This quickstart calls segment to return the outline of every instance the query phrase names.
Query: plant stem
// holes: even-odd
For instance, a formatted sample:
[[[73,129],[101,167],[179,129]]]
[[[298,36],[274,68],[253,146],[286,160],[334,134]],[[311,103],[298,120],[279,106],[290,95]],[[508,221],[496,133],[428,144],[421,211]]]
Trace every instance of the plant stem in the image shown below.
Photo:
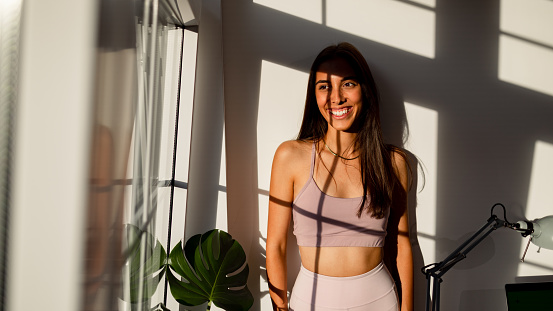
[[[209,311],[211,307],[211,301],[209,301],[207,307],[207,311]]]

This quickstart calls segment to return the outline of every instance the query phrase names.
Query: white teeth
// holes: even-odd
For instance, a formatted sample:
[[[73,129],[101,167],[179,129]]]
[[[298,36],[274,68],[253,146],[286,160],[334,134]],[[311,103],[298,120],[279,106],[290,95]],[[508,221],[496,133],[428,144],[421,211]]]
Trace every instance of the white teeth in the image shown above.
[[[334,111],[331,110],[330,112],[332,112],[330,113],[336,116],[341,116],[345,114],[350,110],[348,109],[342,109],[344,110]]]

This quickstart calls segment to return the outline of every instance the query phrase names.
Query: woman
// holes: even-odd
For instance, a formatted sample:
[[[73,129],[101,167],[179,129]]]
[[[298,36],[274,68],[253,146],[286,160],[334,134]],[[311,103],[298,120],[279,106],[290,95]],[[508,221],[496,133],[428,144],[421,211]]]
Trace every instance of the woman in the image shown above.
[[[328,310],[401,310],[413,310],[413,262],[409,237],[406,198],[410,170],[404,153],[396,147],[384,144],[380,126],[378,93],[368,65],[359,51],[347,42],[325,48],[317,57],[310,71],[304,115],[298,139],[282,143],[275,153],[271,175],[266,264],[271,296],[275,310],[313,311]],[[287,233],[292,219],[298,243],[302,265],[290,297],[290,309],[288,308],[286,259]],[[384,239],[388,231],[397,233],[394,257],[401,283],[401,298],[397,293],[394,281],[383,262],[384,254]]]

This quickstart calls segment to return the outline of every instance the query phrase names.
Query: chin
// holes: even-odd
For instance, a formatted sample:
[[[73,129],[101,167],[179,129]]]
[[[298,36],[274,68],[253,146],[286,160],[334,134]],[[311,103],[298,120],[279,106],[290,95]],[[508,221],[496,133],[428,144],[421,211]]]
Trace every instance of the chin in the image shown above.
[[[353,130],[353,126],[349,125],[350,126],[332,126],[332,129],[333,127],[336,131],[347,132],[354,132]]]
[[[353,120],[331,120],[331,124],[333,125],[328,124],[337,131],[350,132],[355,132],[358,127]]]

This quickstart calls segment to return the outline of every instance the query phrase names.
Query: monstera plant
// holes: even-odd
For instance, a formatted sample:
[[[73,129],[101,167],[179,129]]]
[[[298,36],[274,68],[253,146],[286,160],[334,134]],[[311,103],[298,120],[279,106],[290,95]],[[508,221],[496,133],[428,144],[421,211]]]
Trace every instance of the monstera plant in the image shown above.
[[[149,232],[140,230],[138,227],[131,225],[126,225],[126,238],[127,244],[126,252],[122,255],[127,258],[128,266],[128,277],[129,285],[128,296],[122,298],[134,305],[148,301],[155,292],[161,279],[162,279],[167,269],[168,262],[166,252],[162,245]]]
[[[238,242],[229,234],[221,230],[211,230],[203,234],[194,235],[185,244],[183,249],[181,241],[174,247],[168,257],[161,244],[146,232],[142,232],[134,226],[130,226],[127,230],[128,235],[136,238],[139,234],[144,234],[142,244],[145,248],[141,257],[139,245],[130,245],[128,249],[130,290],[130,302],[135,304],[141,296],[144,302],[150,299],[162,278],[166,275],[171,293],[177,302],[186,306],[195,306],[207,303],[207,311],[214,303],[217,307],[230,311],[242,311],[249,310],[253,303],[253,297],[247,286],[247,280],[249,271],[244,250]],[[168,310],[164,305],[160,304],[157,309]]]

